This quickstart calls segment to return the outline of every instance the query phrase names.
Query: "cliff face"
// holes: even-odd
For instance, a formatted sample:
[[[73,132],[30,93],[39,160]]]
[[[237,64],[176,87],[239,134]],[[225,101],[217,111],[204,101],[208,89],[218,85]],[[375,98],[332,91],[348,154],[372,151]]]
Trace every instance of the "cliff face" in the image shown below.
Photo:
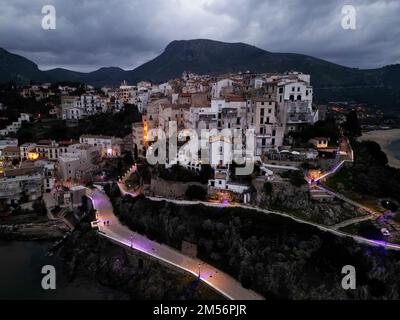
[[[291,219],[272,214],[260,214],[252,210],[231,207],[213,208],[201,205],[182,206],[163,201],[152,201],[144,197],[118,197],[114,199],[114,209],[120,220],[130,228],[159,242],[180,249],[183,240],[197,244],[198,256],[203,260],[230,274],[241,282],[244,287],[253,289],[268,299],[387,299],[398,299],[399,295],[400,280],[398,274],[400,266],[397,262],[400,253],[361,245],[348,238],[342,238],[308,225],[296,222]],[[344,265],[353,265],[357,271],[357,290],[345,290],[341,287],[342,275],[340,271]],[[273,198],[283,201],[293,196],[304,205],[309,204],[304,192],[303,197],[294,193],[299,191],[288,186],[281,186],[287,189],[286,196],[279,196],[283,189],[273,191]],[[289,203],[293,208],[295,203]]]
[[[173,300],[222,299],[219,295],[193,277],[166,267],[142,254],[133,251],[129,251],[100,237],[95,231],[91,230],[90,225],[84,223],[79,225],[73,234],[66,241],[59,254],[65,263],[65,271],[72,282],[75,278],[87,279],[113,289],[121,294],[122,298],[127,299],[146,300],[150,299],[159,300]]]
[[[258,201],[259,205],[273,209],[285,211],[292,214],[307,220],[327,225],[333,225],[345,220],[364,215],[367,213],[339,199],[332,198],[334,199],[315,200],[311,198],[308,185],[300,187],[293,186],[290,182],[283,181],[272,183],[272,190],[271,194],[267,195],[259,187]]]

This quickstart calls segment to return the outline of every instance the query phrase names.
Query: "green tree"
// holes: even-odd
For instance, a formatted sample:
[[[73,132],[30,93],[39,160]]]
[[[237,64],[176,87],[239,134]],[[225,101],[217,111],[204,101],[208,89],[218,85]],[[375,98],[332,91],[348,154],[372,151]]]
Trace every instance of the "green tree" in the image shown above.
[[[272,194],[272,184],[269,182],[265,182],[263,187],[264,189],[265,194],[269,196],[270,195]]]
[[[191,200],[195,199],[198,200],[203,201],[206,199],[207,193],[207,192],[203,187],[195,185],[189,185],[185,193],[186,197],[190,199]]]
[[[343,128],[347,136],[352,137],[357,137],[361,136],[361,127],[358,118],[357,113],[354,109],[347,114],[345,123],[343,124]]]
[[[38,199],[33,202],[32,208],[35,213],[41,216],[46,216],[47,214],[47,209],[43,200],[42,199]]]

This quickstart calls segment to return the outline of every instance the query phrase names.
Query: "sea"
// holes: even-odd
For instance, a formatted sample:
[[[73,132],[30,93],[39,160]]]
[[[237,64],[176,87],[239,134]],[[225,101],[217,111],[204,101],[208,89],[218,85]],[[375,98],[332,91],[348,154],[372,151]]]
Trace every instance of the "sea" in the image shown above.
[[[392,142],[391,143],[388,147],[389,147],[392,152],[393,152],[395,157],[400,160],[400,139],[398,140],[396,140]]]
[[[102,286],[96,282],[78,278],[71,282],[66,277],[62,270],[62,262],[57,255],[49,257],[47,253],[52,244],[48,242],[34,242],[0,241],[0,300],[104,300],[125,299],[127,298],[124,294]],[[41,283],[44,276],[41,272],[44,265],[51,265],[55,267],[56,273],[56,290],[43,290]]]

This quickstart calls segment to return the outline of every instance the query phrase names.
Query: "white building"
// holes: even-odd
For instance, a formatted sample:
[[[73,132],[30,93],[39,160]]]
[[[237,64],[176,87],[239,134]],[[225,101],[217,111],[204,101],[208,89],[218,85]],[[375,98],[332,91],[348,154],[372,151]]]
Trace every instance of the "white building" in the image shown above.
[[[93,175],[94,171],[98,169],[97,164],[100,156],[101,148],[100,146],[93,146],[86,144],[76,144],[69,147],[66,153],[59,157],[59,172],[61,179],[66,180],[89,180]]]
[[[14,204],[22,202],[34,201],[42,196],[43,184],[43,172],[42,168],[31,167],[27,168],[9,169],[1,173],[0,174],[0,199],[5,201],[9,204]]]
[[[21,113],[17,120],[13,122],[5,128],[1,130],[0,131],[0,135],[2,136],[6,136],[12,133],[17,133],[18,131],[21,127],[23,122],[29,122],[30,120],[30,115],[25,113]]]
[[[122,139],[111,136],[95,135],[82,135],[80,138],[80,144],[87,144],[93,146],[99,146],[101,149],[101,156],[109,158],[121,156],[122,150],[122,146],[123,142]]]
[[[137,104],[138,94],[138,90],[137,86],[127,85],[125,81],[119,88],[119,96],[123,101],[124,102],[130,104]]]
[[[57,161],[60,156],[67,151],[68,147],[76,142],[70,141],[57,142],[53,140],[41,140],[36,143],[25,143],[20,146],[20,155],[21,159],[26,160],[30,160],[45,159],[55,161]]]
[[[105,97],[95,94],[84,94],[80,96],[61,96],[61,118],[64,120],[79,120],[89,116],[104,113],[111,111],[119,111],[121,108],[120,104],[120,100],[113,97]]]

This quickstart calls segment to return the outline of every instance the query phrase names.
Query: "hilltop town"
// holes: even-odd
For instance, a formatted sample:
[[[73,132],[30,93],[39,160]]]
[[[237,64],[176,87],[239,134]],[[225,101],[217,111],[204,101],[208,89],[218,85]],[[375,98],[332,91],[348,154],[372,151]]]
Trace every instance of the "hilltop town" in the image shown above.
[[[33,84],[28,86],[3,85],[1,89],[0,172],[0,198],[1,204],[0,237],[7,239],[65,239],[87,216],[92,216],[91,227],[100,234],[135,248],[135,239],[142,236],[144,242],[154,239],[180,251],[188,259],[202,258],[220,264],[222,252],[213,252],[206,239],[196,239],[178,226],[167,226],[161,211],[167,216],[173,215],[169,206],[162,208],[157,203],[164,201],[171,206],[193,206],[193,218],[204,228],[214,229],[214,218],[202,220],[199,207],[213,212],[214,208],[252,210],[258,214],[274,214],[317,227],[339,236],[361,237],[364,244],[375,245],[374,241],[383,240],[390,246],[398,246],[400,235],[396,188],[398,172],[388,166],[386,157],[375,143],[357,141],[363,128],[374,125],[371,114],[384,117],[379,110],[346,102],[333,102],[322,105],[314,101],[310,75],[297,72],[259,74],[248,71],[216,76],[184,72],[181,77],[159,84],[144,81],[134,84],[123,83],[119,86],[106,86],[99,88],[74,82]],[[368,155],[381,175],[377,177],[360,169]],[[174,253],[161,248],[159,253],[147,253],[176,265]],[[238,289],[233,290],[238,298],[261,298],[254,293]],[[259,290],[249,278],[239,276],[241,285]],[[229,297],[230,291],[207,279],[209,284]],[[184,209],[176,209],[186,213],[175,218],[183,225],[190,219]],[[188,260],[189,272],[196,273],[197,263]],[[158,224],[150,218],[153,206],[157,214]],[[364,184],[359,185],[356,177],[363,173]],[[384,186],[387,179],[392,179],[391,187]],[[126,233],[136,231],[141,235],[133,234],[127,238]],[[142,208],[140,217],[134,207]],[[226,272],[231,267],[221,264]]]

